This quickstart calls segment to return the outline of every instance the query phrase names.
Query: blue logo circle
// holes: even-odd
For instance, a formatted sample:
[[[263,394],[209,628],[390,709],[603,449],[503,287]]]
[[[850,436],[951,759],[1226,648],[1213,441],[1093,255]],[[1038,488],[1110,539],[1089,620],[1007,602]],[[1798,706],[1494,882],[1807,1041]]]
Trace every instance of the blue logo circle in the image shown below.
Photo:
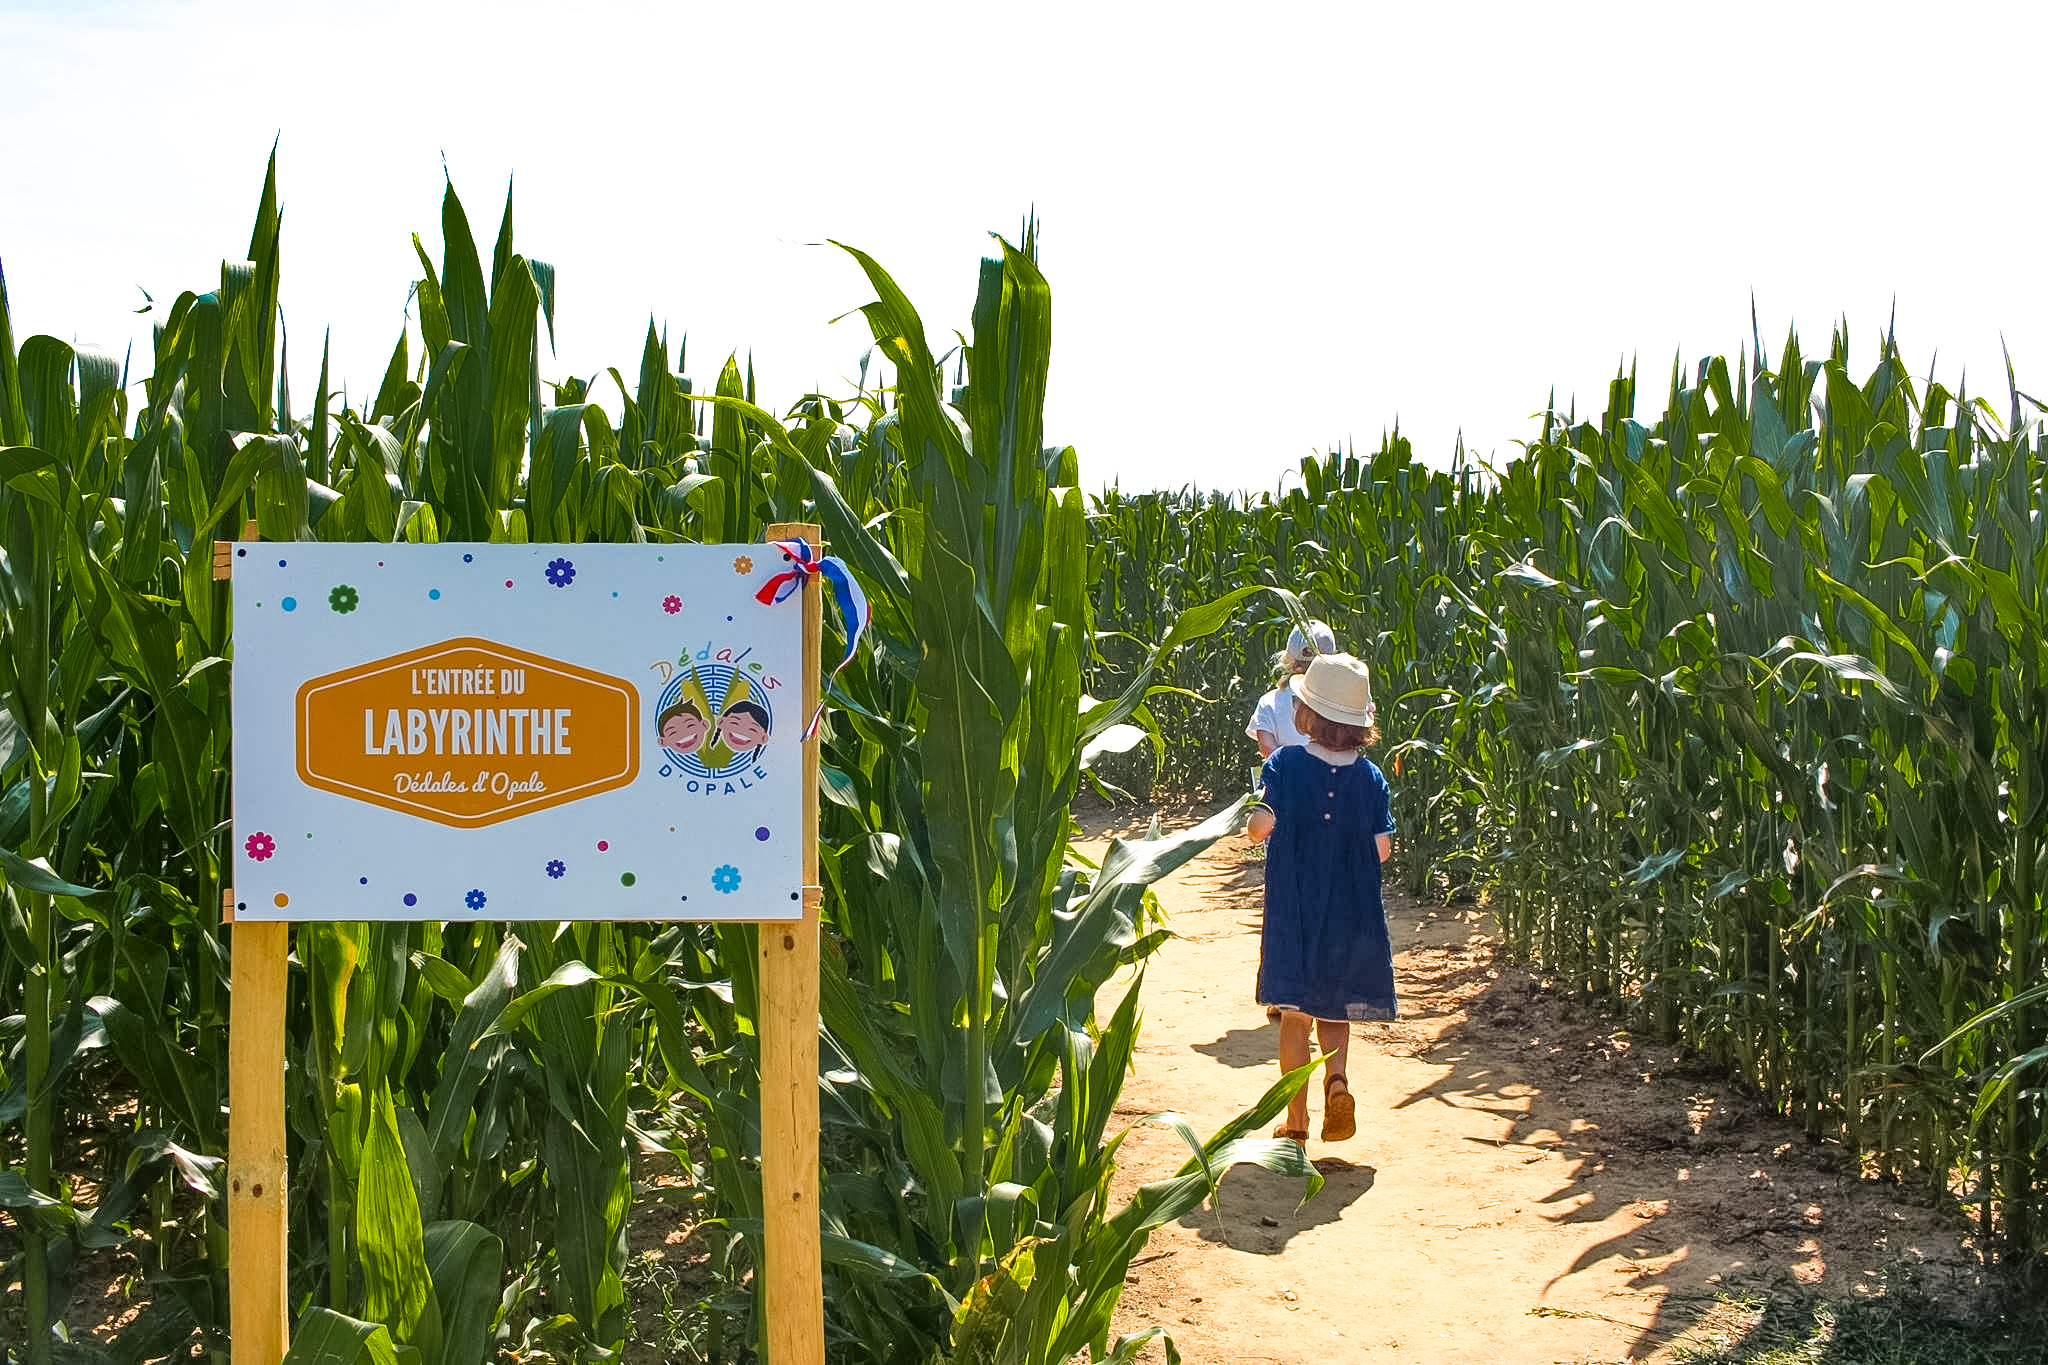
[[[773,709],[763,688],[729,663],[705,662],[675,674],[660,693],[655,709],[657,743],[678,775],[703,779],[727,778],[753,766],[773,727]],[[697,745],[686,751],[671,747],[661,733],[661,718],[684,699],[688,683],[693,676],[702,691],[701,700],[709,705],[714,714],[703,717]],[[732,711],[737,704],[754,707],[766,721],[742,713],[739,737],[752,738],[749,726],[760,731],[759,739],[750,747],[734,749],[725,732],[727,725],[735,722]],[[707,750],[724,759],[716,768],[706,761]]]

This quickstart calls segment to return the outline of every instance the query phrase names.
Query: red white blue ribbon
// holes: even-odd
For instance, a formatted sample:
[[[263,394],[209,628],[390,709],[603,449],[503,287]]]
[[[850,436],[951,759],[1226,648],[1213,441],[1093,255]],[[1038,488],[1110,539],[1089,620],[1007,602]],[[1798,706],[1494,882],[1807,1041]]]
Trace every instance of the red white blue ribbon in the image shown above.
[[[785,555],[790,567],[768,579],[757,592],[757,600],[766,605],[778,604],[797,594],[810,578],[821,575],[830,590],[840,617],[845,638],[845,652],[827,679],[828,685],[853,658],[859,641],[870,622],[871,610],[864,593],[841,559],[820,556],[804,538],[770,542]],[[806,727],[803,738],[813,737],[825,711],[822,694],[819,705]]]

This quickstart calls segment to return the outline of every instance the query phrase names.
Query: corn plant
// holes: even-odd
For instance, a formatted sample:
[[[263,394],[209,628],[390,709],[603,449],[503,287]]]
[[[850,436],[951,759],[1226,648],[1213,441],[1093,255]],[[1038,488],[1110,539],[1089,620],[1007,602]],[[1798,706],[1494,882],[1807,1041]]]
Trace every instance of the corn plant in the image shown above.
[[[1041,445],[1049,293],[1025,246],[984,267],[971,383],[945,403],[917,317],[874,262],[872,324],[897,382],[844,401],[814,394],[778,420],[757,406],[753,377],[729,359],[701,397],[653,327],[631,381],[542,383],[540,343],[552,324],[554,270],[515,251],[510,197],[487,265],[452,184],[443,196],[439,261],[418,241],[417,313],[374,391],[353,403],[322,366],[310,411],[293,412],[276,309],[281,224],[272,162],[246,257],[164,310],[134,411],[119,367],[41,336],[15,346],[0,289],[0,650],[9,683],[0,751],[0,877],[9,927],[0,961],[0,1137],[0,1209],[19,1236],[20,1320],[31,1359],[46,1360],[79,1255],[122,1245],[144,1261],[150,1303],[118,1345],[136,1358],[222,1340],[230,1284],[213,1176],[225,1144],[224,1048],[231,927],[220,924],[230,622],[207,542],[245,528],[274,540],[756,540],[767,521],[823,519],[880,606],[877,641],[844,676],[829,751],[826,1226],[835,1353],[852,1358],[1064,1358],[1134,1350],[1105,1337],[1125,1265],[1152,1227],[1199,1202],[1222,1166],[1249,1158],[1316,1180],[1292,1149],[1245,1136],[1288,1090],[1198,1152],[1181,1178],[1110,1208],[1111,1114],[1138,1021],[1135,989],[1109,1022],[1094,1018],[1093,988],[1161,941],[1136,932],[1143,887],[1229,828],[1232,811],[1191,832],[1120,844],[1100,870],[1069,857],[1069,808],[1085,751],[1119,741],[1167,657],[1221,625],[1243,595],[1184,613],[1123,693],[1097,704],[1079,689],[1094,655],[1073,452]],[[759,1327],[746,1302],[759,1220],[757,1006],[750,927],[309,923],[294,929],[288,1077],[295,1361],[476,1362],[504,1347],[557,1358],[614,1359],[631,1332],[622,1281],[634,1149],[667,1145],[697,1170],[727,1231],[706,1338],[720,1358],[747,1359]],[[71,1137],[92,1110],[115,1116],[89,1149]]]
[[[1129,1261],[1150,1231],[1205,1198],[1214,1172],[1248,1159],[1316,1181],[1292,1145],[1244,1135],[1286,1101],[1288,1089],[1191,1158],[1188,1170],[1118,1211],[1107,1200],[1117,1141],[1106,1132],[1136,1034],[1136,987],[1108,1021],[1095,1018],[1094,992],[1119,967],[1156,949],[1164,935],[1138,933],[1144,888],[1231,828],[1235,807],[1187,833],[1116,844],[1099,870],[1076,865],[1067,846],[1084,749],[1142,705],[1160,661],[1224,623],[1244,593],[1182,613],[1120,696],[1098,703],[1081,691],[1092,609],[1083,589],[1086,524],[1071,448],[1044,446],[1041,435],[1050,299],[1027,237],[984,264],[961,386],[948,395],[916,312],[877,262],[854,252],[879,297],[864,313],[896,376],[861,427],[825,398],[804,400],[787,424],[731,396],[713,403],[763,432],[778,495],[802,496],[871,594],[876,647],[842,676],[825,765],[828,950],[822,1008],[827,1050],[860,1085],[835,1087],[825,1118],[837,1136],[825,1191],[835,1348],[849,1359],[1065,1361],[1084,1349],[1128,1359],[1139,1341],[1111,1345],[1107,1326]],[[733,998],[744,1017],[753,987],[735,976]]]

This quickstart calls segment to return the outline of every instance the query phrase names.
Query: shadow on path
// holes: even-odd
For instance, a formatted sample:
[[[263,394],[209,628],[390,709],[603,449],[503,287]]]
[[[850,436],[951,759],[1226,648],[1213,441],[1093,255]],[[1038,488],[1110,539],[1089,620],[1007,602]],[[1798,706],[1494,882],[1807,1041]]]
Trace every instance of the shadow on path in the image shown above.
[[[1192,1044],[1191,1049],[1233,1068],[1265,1067],[1277,1063],[1278,1026],[1269,1022],[1266,1026],[1257,1028],[1233,1028],[1211,1042]]]
[[[1474,1214],[1585,1229],[1571,1259],[1548,1267],[1534,1315],[1594,1318],[1629,1330],[1626,1359],[1646,1358],[1679,1340],[1724,1343],[1728,1362],[1750,1359],[1744,1340],[1766,1359],[1773,1345],[1826,1343],[1815,1322],[1844,1320],[1883,1295],[1894,1272],[1904,1268],[1953,1305],[1969,1304],[1986,1284],[1981,1269],[1958,1250],[1959,1220],[1877,1189],[1837,1147],[1807,1143],[1796,1126],[1728,1083],[1723,1073],[1584,1001],[1575,1001],[1495,956],[1483,931],[1395,895],[1388,906],[1403,942],[1402,977],[1421,1011],[1444,1021],[1414,1034],[1411,1056],[1436,1074],[1391,1105],[1396,1111],[1441,1106],[1502,1124],[1493,1137],[1464,1133],[1462,1146],[1475,1157],[1489,1147],[1536,1175],[1536,1188]],[[1851,1354],[1799,1355],[1799,1360],[1832,1363],[1873,1359]],[[1970,1357],[1899,1355],[1896,1360],[1964,1360]]]
[[[1301,1182],[1249,1164],[1233,1167],[1220,1181],[1213,1205],[1182,1217],[1180,1225],[1195,1231],[1205,1241],[1224,1244],[1238,1251],[1264,1255],[1280,1255],[1294,1236],[1312,1228],[1337,1221],[1348,1208],[1374,1188],[1377,1172],[1371,1165],[1359,1165],[1337,1157],[1323,1157],[1313,1163],[1326,1179],[1321,1192],[1305,1202],[1300,1200]]]

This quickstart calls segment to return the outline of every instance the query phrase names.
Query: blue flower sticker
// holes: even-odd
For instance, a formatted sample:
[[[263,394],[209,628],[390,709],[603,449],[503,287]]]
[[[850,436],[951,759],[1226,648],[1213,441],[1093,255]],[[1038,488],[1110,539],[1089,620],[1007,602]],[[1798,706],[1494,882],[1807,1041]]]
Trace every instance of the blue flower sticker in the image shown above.
[[[739,869],[727,863],[715,869],[711,878],[714,889],[725,894],[731,894],[737,890],[742,880]]]
[[[559,879],[565,875],[565,863],[560,859],[552,859],[546,865],[546,873],[550,878]]]
[[[544,572],[551,586],[559,588],[568,586],[573,580],[575,573],[573,562],[565,558],[558,558],[549,561]]]
[[[465,904],[469,910],[474,911],[480,910],[486,905],[487,897],[480,889],[472,889],[466,893],[464,898]]]

